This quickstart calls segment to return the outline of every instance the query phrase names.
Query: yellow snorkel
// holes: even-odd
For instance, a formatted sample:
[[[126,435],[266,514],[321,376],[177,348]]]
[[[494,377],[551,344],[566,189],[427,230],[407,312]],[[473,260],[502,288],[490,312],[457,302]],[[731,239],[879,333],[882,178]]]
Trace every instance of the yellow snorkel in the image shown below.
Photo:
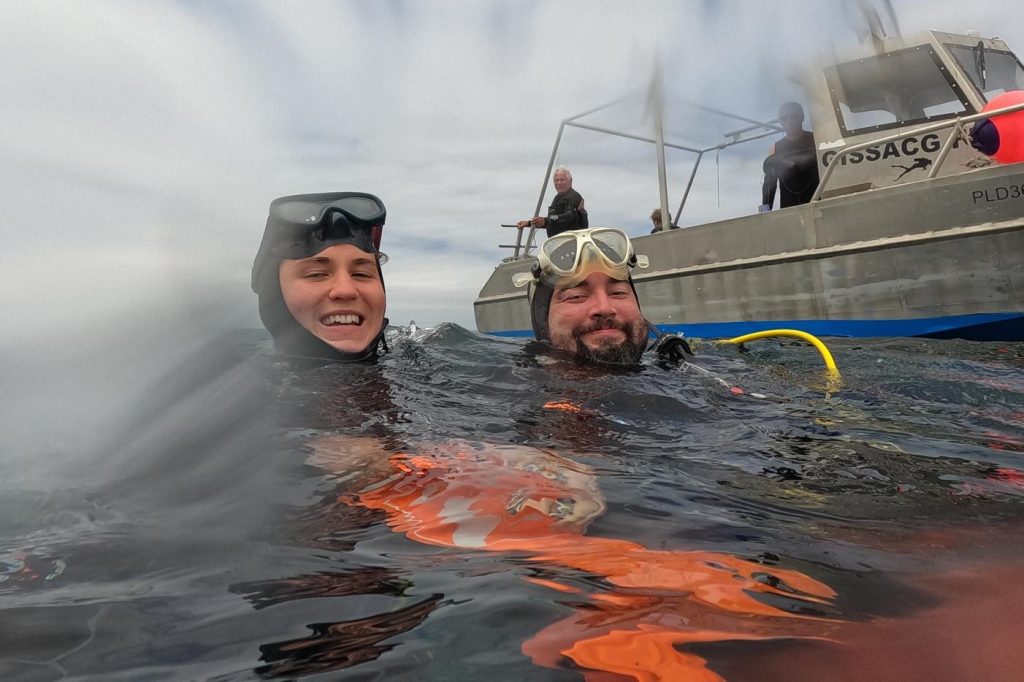
[[[731,344],[739,346],[751,341],[775,337],[790,337],[800,339],[812,345],[818,352],[825,364],[827,376],[827,387],[829,392],[839,390],[842,385],[842,378],[831,352],[821,340],[806,332],[790,329],[775,329],[755,332],[730,339],[719,341],[715,344]]]

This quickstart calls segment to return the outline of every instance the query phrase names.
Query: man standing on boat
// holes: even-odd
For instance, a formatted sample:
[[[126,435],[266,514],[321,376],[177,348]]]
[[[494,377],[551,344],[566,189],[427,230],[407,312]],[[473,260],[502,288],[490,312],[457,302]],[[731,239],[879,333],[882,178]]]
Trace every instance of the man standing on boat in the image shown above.
[[[659,207],[652,210],[650,217],[653,226],[650,234],[654,234],[665,230],[662,223],[662,209]],[[675,224],[670,224],[668,229],[679,229],[679,226]]]
[[[577,191],[572,188],[572,176],[569,170],[563,167],[558,167],[554,172],[552,181],[557,194],[549,207],[547,217],[536,216],[531,220],[521,220],[516,224],[520,227],[526,227],[530,225],[545,228],[549,238],[569,230],[584,229],[588,227],[588,219],[584,204],[584,199]]]
[[[648,346],[648,339],[653,331],[658,338],[652,347],[659,355],[678,361],[692,354],[684,340],[677,336],[662,334],[644,318],[630,274],[631,267],[646,266],[646,258],[636,256],[629,238],[620,230],[609,228],[595,228],[559,235],[543,242],[532,275],[524,278],[530,285],[531,322],[537,341],[548,341],[555,349],[572,353],[577,362],[584,364],[615,365],[637,365]]]
[[[779,206],[783,208],[808,203],[816,190],[819,180],[813,133],[803,130],[804,112],[800,104],[786,101],[780,108],[778,119],[785,131],[785,136],[771,147],[763,166],[764,174],[760,212],[772,211],[777,185],[779,190]]]

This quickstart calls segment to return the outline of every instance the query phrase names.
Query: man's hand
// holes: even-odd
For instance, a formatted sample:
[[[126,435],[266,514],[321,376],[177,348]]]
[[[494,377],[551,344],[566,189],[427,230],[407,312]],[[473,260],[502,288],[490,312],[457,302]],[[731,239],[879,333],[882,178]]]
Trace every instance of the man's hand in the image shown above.
[[[517,227],[524,228],[532,225],[539,228],[544,227],[546,223],[546,218],[537,216],[529,220],[522,220],[517,222]]]

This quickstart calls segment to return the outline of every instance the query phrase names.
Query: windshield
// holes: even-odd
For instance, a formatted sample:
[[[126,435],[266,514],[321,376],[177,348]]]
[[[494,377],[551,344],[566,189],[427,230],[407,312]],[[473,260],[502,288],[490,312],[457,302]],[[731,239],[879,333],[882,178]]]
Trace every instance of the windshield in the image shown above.
[[[837,117],[845,134],[875,131],[923,122],[967,111],[968,105],[959,88],[942,66],[934,51],[925,45],[844,63],[825,69]]]
[[[985,49],[979,46],[973,47],[963,45],[945,44],[947,48],[977,89],[987,101],[1006,92],[1016,90],[1024,90],[1024,68],[1011,52]]]

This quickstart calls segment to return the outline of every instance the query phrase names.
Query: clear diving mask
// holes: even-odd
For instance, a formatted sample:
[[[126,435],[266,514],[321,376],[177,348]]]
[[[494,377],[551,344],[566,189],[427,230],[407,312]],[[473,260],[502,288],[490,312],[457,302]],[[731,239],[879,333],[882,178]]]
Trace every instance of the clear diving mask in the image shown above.
[[[613,228],[593,228],[584,230],[568,231],[552,237],[543,242],[539,250],[537,263],[533,267],[531,273],[518,273],[513,276],[513,284],[518,288],[532,281],[541,282],[553,288],[562,288],[576,286],[594,272],[601,272],[614,279],[623,281],[629,278],[630,269],[636,267],[646,268],[650,265],[647,256],[636,256],[630,238],[621,230]]]

